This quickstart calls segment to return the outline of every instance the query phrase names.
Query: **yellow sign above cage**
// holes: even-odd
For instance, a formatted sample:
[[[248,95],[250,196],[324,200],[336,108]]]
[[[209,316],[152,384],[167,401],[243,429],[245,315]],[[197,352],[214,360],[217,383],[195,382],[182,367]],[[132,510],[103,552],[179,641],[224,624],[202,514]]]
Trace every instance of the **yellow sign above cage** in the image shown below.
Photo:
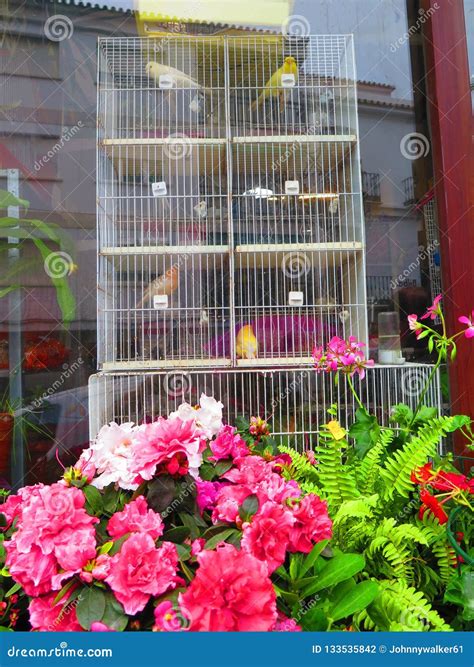
[[[194,23],[242,25],[246,23],[241,17],[249,17],[251,26],[281,27],[286,24],[293,4],[293,0],[241,0],[237,2],[233,0],[135,0],[135,6],[137,14],[137,23],[143,34],[153,32],[153,22],[158,23],[172,21]],[[158,25],[155,32],[162,32]]]

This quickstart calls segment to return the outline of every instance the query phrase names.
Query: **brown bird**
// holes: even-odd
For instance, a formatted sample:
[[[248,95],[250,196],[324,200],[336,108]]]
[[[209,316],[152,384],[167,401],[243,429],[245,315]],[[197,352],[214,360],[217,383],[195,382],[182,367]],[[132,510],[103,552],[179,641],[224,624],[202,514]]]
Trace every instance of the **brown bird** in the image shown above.
[[[142,308],[148,301],[153,300],[154,296],[163,295],[170,295],[175,292],[179,284],[179,266],[173,265],[170,269],[153,280],[146,289],[141,300],[137,306],[138,309]]]

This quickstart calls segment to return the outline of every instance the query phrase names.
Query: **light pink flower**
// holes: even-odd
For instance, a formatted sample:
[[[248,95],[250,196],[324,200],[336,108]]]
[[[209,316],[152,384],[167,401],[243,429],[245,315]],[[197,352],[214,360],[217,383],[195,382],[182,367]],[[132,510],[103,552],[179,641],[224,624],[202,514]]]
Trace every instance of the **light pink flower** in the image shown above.
[[[419,319],[426,319],[431,318],[429,319],[434,320],[441,314],[440,301],[443,299],[441,294],[435,297],[431,306],[427,308],[427,312]]]
[[[198,555],[199,567],[196,574],[185,593],[179,595],[179,602],[187,611],[191,620],[190,631],[270,631],[274,626],[277,618],[276,597],[266,564],[247,553],[237,550],[233,545],[223,544],[213,551],[207,549]]]
[[[409,328],[410,330],[415,332],[416,336],[419,337],[422,332],[422,326],[420,322],[418,322],[418,316],[415,314],[411,314],[413,315],[408,315],[408,322]]]
[[[128,490],[135,490],[138,486],[136,475],[131,472],[132,454],[132,443],[138,427],[134,427],[133,423],[126,423],[119,425],[113,422],[102,428],[88,450],[84,451],[81,457],[89,457],[92,451],[92,456],[88,460],[90,465],[95,465],[97,477],[91,483],[96,487],[101,490],[112,483],[116,483],[122,488]]]
[[[33,630],[53,632],[75,631],[83,631],[82,626],[78,623],[74,603],[66,604],[69,596],[68,594],[61,600],[54,605],[55,593],[48,595],[34,598],[30,601],[29,610],[29,619]]]
[[[160,596],[168,590],[176,587],[177,581],[176,573],[178,561],[178,555],[175,545],[168,542],[164,543],[160,548],[156,548],[153,538],[147,533],[133,533],[124,543],[119,553],[111,558],[111,571],[106,580],[118,600],[123,606],[126,613],[133,616],[144,608],[151,596]]]
[[[293,514],[295,521],[290,533],[290,541],[288,549],[291,552],[296,552],[309,553],[313,547],[315,543],[332,538],[332,522],[327,513],[327,503],[314,494],[307,494],[293,509]]]
[[[191,553],[194,557],[195,556],[203,550],[205,543],[205,539],[202,538],[198,538],[194,540],[193,541],[191,545]]]
[[[222,426],[222,416],[223,404],[212,397],[208,397],[203,393],[200,398],[200,403],[197,408],[193,408],[190,404],[186,403],[181,404],[176,412],[172,412],[169,416],[170,419],[179,418],[183,421],[187,421],[192,420],[201,433],[206,439],[210,439],[218,433]]]
[[[244,524],[241,546],[243,550],[251,554],[259,560],[267,563],[269,573],[271,573],[284,562],[291,529],[295,520],[291,512],[280,505],[272,502],[266,502],[252,519],[251,523]]]
[[[93,455],[90,449],[87,449],[82,452],[77,462],[75,463],[74,468],[80,472],[87,480],[90,484],[96,473],[96,467],[92,460]]]
[[[183,422],[179,417],[166,419],[160,418],[152,423],[141,426],[136,435],[133,447],[133,462],[132,469],[136,477],[149,481],[155,474],[158,466],[171,459],[178,453],[184,453],[189,463],[190,473],[196,474],[202,460],[202,453],[206,443],[193,421]]]
[[[474,337],[474,309],[470,318],[466,316],[462,316],[458,318],[458,321],[463,324],[467,325],[467,329],[464,332],[465,337],[469,339]]]
[[[143,496],[139,496],[133,501],[125,505],[124,509],[120,512],[115,513],[108,522],[107,531],[112,538],[117,539],[128,533],[140,532],[141,533],[147,533],[155,540],[163,534],[164,526],[160,514],[148,508],[146,500]]]

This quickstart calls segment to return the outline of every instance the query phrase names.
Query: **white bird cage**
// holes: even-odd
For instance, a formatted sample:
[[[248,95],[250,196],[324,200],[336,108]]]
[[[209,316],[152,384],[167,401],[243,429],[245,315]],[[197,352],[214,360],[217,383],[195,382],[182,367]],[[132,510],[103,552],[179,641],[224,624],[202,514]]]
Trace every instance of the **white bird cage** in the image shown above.
[[[336,388],[329,376],[316,375],[310,358],[315,345],[323,345],[334,335],[367,340],[364,233],[355,78],[352,36],[314,36],[298,38],[262,34],[245,37],[169,35],[161,38],[107,38],[99,40],[98,107],[98,310],[99,374],[90,381],[91,437],[108,420],[143,422],[174,410],[183,400],[196,404],[202,391],[223,401],[226,419],[232,423],[238,414],[266,416],[277,437],[301,448],[310,446],[333,401],[339,404],[342,422],[349,423],[356,407],[342,382]],[[403,367],[374,367],[360,386],[363,398],[386,424],[390,406],[399,401],[414,404],[431,367],[407,365]],[[439,406],[439,377],[425,399],[429,405]]]
[[[196,37],[171,35],[161,38],[107,38],[99,40],[98,115],[99,363],[103,371],[209,367],[302,366],[310,363],[314,344],[325,344],[333,335],[367,337],[362,204],[356,100],[356,79],[351,36],[315,36],[300,38],[264,35],[244,37]],[[251,328],[249,335],[258,341],[256,354],[249,354],[238,338],[242,327]]]

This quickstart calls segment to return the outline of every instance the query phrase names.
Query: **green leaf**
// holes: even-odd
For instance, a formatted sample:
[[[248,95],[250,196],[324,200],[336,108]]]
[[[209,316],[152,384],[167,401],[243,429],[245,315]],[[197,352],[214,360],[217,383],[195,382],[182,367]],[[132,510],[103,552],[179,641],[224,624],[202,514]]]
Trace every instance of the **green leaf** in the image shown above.
[[[185,512],[179,512],[178,515],[183,524],[189,531],[189,535],[192,540],[196,539],[199,535],[199,530],[196,524],[196,522],[193,516]]]
[[[331,559],[325,567],[321,571],[316,582],[303,589],[302,596],[307,597],[317,592],[335,585],[353,576],[362,570],[365,565],[365,559],[362,555],[356,554],[340,554]]]
[[[109,555],[112,556],[118,553],[120,550],[124,542],[127,540],[131,533],[127,533],[119,538],[119,539],[113,542],[113,546],[109,549]]]
[[[125,613],[122,606],[112,593],[107,592],[105,595],[105,609],[101,621],[103,623],[114,630],[119,632],[125,630],[128,623],[128,617]]]
[[[176,544],[176,548],[178,553],[178,556],[180,561],[184,561],[189,559],[191,555],[191,547],[188,545]]]
[[[62,600],[69,591],[76,583],[75,579],[71,579],[63,586],[54,599],[53,604],[55,605]]]
[[[21,590],[21,585],[18,583],[16,583],[6,592],[5,597],[9,597]]]
[[[89,515],[100,516],[103,512],[103,503],[102,496],[99,490],[95,487],[91,485],[88,485],[82,489],[84,494],[86,498],[86,503],[85,508]]]
[[[236,529],[232,528],[220,532],[212,537],[205,543],[204,548],[207,550],[211,550],[215,548],[218,544],[227,540],[228,538],[236,533],[241,534]]]
[[[289,573],[291,580],[296,581],[299,577],[300,568],[302,559],[301,560],[300,554],[291,554],[290,559]]]
[[[355,415],[355,421],[351,426],[348,433],[355,441],[355,452],[361,460],[365,455],[378,440],[380,433],[380,427],[375,415],[370,415],[365,408],[358,408]]]
[[[300,569],[299,576],[301,577],[305,575],[308,571],[308,570],[312,569],[316,561],[319,557],[329,542],[329,540],[324,540],[314,545],[313,549],[311,551],[304,559]]]
[[[106,606],[106,596],[104,591],[94,586],[89,588],[85,588],[79,598],[75,609],[78,621],[85,630],[90,630],[91,623],[98,621],[102,621]]]
[[[17,197],[8,191],[4,190],[0,190],[0,208],[3,209],[7,208],[11,206],[17,206],[25,208],[29,208],[29,201]]]
[[[231,469],[233,465],[233,461],[231,460],[222,460],[224,461],[219,461],[214,467],[214,475],[218,477],[222,476],[224,474],[229,470]]]
[[[100,548],[98,552],[99,555],[103,555],[109,553],[113,547],[114,543],[113,541],[106,541]]]
[[[336,621],[350,616],[365,609],[377,596],[379,591],[378,584],[374,581],[364,581],[351,588],[349,592],[332,606],[329,611],[329,617],[334,621]]]
[[[190,536],[190,530],[185,526],[180,526],[178,527],[172,528],[165,532],[162,539],[165,541],[169,541],[175,543],[181,543]]]
[[[242,504],[239,508],[239,515],[243,522],[248,522],[257,512],[259,508],[259,501],[257,495],[251,494],[244,500]]]

